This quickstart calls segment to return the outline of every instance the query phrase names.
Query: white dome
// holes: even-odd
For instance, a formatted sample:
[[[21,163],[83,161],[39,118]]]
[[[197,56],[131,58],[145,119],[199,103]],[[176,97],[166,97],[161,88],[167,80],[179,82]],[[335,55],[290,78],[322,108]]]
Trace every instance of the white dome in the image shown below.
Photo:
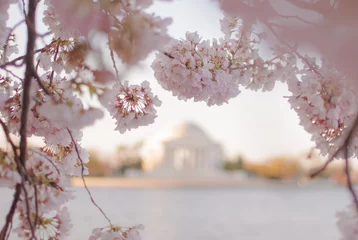
[[[214,143],[211,140],[199,126],[193,123],[187,122],[179,124],[173,128],[172,133],[168,138],[163,141],[167,142],[178,141],[183,141],[189,143],[194,143],[202,145],[203,144],[210,144]]]
[[[164,130],[156,134],[145,141],[141,153],[141,155],[143,158],[146,170],[152,169],[156,165],[163,160],[164,155],[164,144],[178,144],[182,143],[194,146],[211,146],[216,143],[212,141],[198,125],[194,123],[188,122],[184,122],[170,128],[164,128]]]

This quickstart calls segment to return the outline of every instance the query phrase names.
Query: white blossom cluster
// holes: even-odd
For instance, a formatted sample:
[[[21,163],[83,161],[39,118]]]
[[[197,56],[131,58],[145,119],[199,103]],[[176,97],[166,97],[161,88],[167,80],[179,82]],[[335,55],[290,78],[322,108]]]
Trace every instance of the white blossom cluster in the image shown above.
[[[210,105],[220,105],[237,96],[240,92],[239,87],[240,85],[246,88],[256,91],[260,89],[264,91],[268,91],[273,89],[275,82],[279,80],[284,81],[292,74],[295,69],[295,58],[281,48],[277,57],[267,61],[259,56],[257,44],[260,43],[260,39],[254,39],[251,28],[242,26],[238,19],[226,16],[221,22],[223,32],[226,34],[224,39],[203,40],[202,41],[197,32],[192,33],[186,32],[186,38],[181,40],[172,40],[165,48],[163,52],[157,53],[156,58],[152,65],[156,79],[163,88],[172,92],[174,96],[184,100],[192,99],[195,101],[203,101]]]
[[[300,119],[300,124],[304,127],[306,131],[312,134],[312,139],[323,155],[330,155],[335,154],[336,150],[343,144],[345,139],[342,135],[347,128],[351,128],[356,115],[355,111],[357,104],[353,90],[348,88],[345,84],[344,76],[340,75],[327,61],[323,60],[318,74],[310,69],[314,65],[318,69],[316,62],[312,60],[311,62],[312,66],[310,67],[306,65],[300,72],[301,76],[299,79],[294,76],[288,81],[289,90],[293,95],[288,97],[290,103],[292,107],[297,113]],[[357,146],[354,141],[351,146],[354,151],[349,153],[356,155]]]
[[[158,97],[153,95],[149,86],[149,82],[145,81],[140,85],[129,85],[128,81],[125,81],[123,85],[119,83],[115,84],[113,87],[112,93],[115,93],[110,100],[106,96],[107,102],[103,105],[107,105],[108,110],[111,115],[114,119],[117,119],[116,124],[117,125],[116,129],[121,133],[123,133],[129,130],[142,126],[148,125],[154,122],[155,118],[157,117],[155,107],[158,107],[162,104]]]
[[[211,45],[209,41],[201,41],[199,36],[196,32],[192,33],[187,32],[186,35],[186,40],[174,40],[165,48],[164,53],[158,53],[156,58],[152,65],[156,77],[158,81],[164,89],[172,91],[173,95],[185,100],[193,98],[196,101],[205,101],[210,105],[219,105],[231,98],[237,96],[239,92],[237,80],[230,73],[230,63],[227,51],[219,44],[215,40]]]
[[[136,226],[129,228],[123,228],[119,226],[114,226],[103,228],[97,228],[93,230],[92,234],[89,239],[90,240],[141,240],[141,238],[139,234],[139,230],[143,230],[145,226],[141,225],[136,225]]]

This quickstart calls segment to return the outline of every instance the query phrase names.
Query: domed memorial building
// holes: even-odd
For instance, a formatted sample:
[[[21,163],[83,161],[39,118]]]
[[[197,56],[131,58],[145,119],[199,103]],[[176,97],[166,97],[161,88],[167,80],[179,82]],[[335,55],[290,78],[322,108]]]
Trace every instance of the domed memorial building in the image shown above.
[[[210,175],[222,168],[223,160],[223,153],[220,145],[209,138],[205,132],[196,124],[185,122],[174,127],[169,135],[161,139],[154,144],[152,140],[152,147],[147,148],[147,153],[144,157],[145,164],[147,163],[148,166],[153,165],[153,172],[149,175],[158,176],[199,175]]]

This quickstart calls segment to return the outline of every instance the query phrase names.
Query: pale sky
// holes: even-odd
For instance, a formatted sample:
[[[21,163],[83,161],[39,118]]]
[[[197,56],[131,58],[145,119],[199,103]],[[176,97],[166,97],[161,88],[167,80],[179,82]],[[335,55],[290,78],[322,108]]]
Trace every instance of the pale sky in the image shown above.
[[[149,80],[154,93],[158,95],[162,102],[162,106],[158,110],[158,116],[154,124],[127,132],[123,135],[113,130],[115,128],[114,121],[109,116],[98,122],[92,127],[85,129],[83,142],[85,146],[111,152],[119,144],[130,144],[143,139],[149,140],[161,134],[172,126],[183,121],[190,121],[199,124],[208,134],[212,138],[222,144],[226,153],[230,156],[240,153],[252,160],[259,160],[279,154],[298,154],[308,150],[313,146],[310,137],[298,123],[299,121],[297,116],[283,96],[289,96],[286,85],[279,83],[273,92],[264,93],[249,91],[243,89],[240,95],[221,106],[208,107],[204,102],[180,101],[169,92],[162,89],[157,82],[150,67],[151,59],[130,73],[126,80],[138,83],[144,80]],[[170,3],[157,3],[152,9],[160,16],[172,16],[174,21],[170,28],[170,35],[176,38],[183,38],[186,31],[196,31],[204,38],[210,38],[222,36],[220,31],[219,18],[223,17],[219,9],[209,0],[177,0]]]
[[[109,153],[114,151],[119,144],[132,144],[140,140],[147,140],[154,139],[175,124],[185,121],[194,122],[201,126],[213,140],[221,143],[226,154],[232,156],[239,153],[248,159],[255,160],[260,160],[277,155],[294,155],[307,151],[313,146],[310,137],[298,123],[299,119],[284,97],[290,95],[285,84],[278,83],[273,92],[264,93],[249,91],[242,89],[238,97],[230,100],[228,104],[220,106],[208,107],[204,102],[197,103],[180,101],[169,92],[162,89],[154,77],[150,65],[154,55],[149,59],[131,71],[125,80],[136,83],[146,80],[150,82],[153,92],[162,100],[162,106],[158,108],[158,116],[154,124],[129,131],[124,134],[115,131],[115,121],[108,115],[94,125],[85,129],[82,143],[84,147],[94,148],[103,153]],[[196,31],[204,38],[222,37],[220,30],[219,19],[223,16],[218,7],[209,0],[177,0],[170,3],[157,2],[151,9],[160,16],[172,16],[174,21],[170,28],[170,35],[176,38],[184,37],[186,31]]]

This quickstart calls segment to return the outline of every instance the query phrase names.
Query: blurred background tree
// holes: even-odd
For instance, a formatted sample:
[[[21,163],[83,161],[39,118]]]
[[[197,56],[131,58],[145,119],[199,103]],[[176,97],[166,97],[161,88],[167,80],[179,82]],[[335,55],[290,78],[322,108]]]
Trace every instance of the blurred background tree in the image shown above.
[[[132,146],[125,145],[121,145],[117,147],[116,155],[114,158],[114,168],[113,175],[125,176],[128,171],[134,169],[140,171],[144,170],[143,169],[143,160],[141,156],[140,155],[140,150],[142,149],[143,145],[143,141],[139,141]]]
[[[238,170],[242,170],[244,165],[244,160],[242,156],[240,155],[235,159],[233,160],[235,161],[231,161],[229,160],[225,161],[224,166],[224,170],[231,171]]]
[[[98,152],[97,154],[96,150],[90,149],[88,151],[90,155],[90,157],[89,161],[86,165],[86,166],[89,170],[89,176],[98,177],[108,176],[112,174],[112,169],[109,163],[100,158]]]

